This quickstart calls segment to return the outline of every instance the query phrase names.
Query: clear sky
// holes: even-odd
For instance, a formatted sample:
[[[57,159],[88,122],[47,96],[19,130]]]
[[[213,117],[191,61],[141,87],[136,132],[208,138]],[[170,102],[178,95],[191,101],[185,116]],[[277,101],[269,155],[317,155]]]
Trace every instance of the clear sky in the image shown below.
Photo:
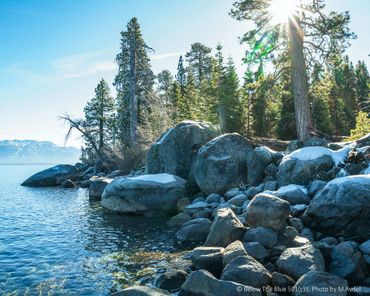
[[[178,56],[189,50],[190,44],[198,41],[214,48],[219,41],[223,44],[225,56],[233,56],[240,74],[245,70],[241,61],[245,49],[238,43],[238,37],[249,29],[249,24],[233,20],[228,14],[235,0],[36,0],[0,0],[0,139],[23,139],[50,140],[62,146],[66,129],[57,118],[59,114],[68,113],[76,117],[82,116],[83,105],[93,96],[95,86],[103,76],[110,84],[117,70],[114,59],[119,50],[120,34],[131,17],[138,17],[147,44],[156,50],[152,57],[153,70],[157,73],[164,68],[175,72]],[[364,60],[370,65],[368,54],[370,53],[370,19],[368,15],[370,8],[370,0],[327,0],[328,7],[337,10],[349,10],[352,17],[351,29],[359,36],[348,52],[352,60]],[[80,141],[75,137],[68,144],[78,146]]]

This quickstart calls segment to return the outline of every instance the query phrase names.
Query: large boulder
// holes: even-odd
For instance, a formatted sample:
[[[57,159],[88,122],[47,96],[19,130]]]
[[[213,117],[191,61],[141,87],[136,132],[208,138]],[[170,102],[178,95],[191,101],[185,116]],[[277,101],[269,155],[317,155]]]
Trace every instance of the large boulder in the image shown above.
[[[285,225],[288,217],[290,213],[290,204],[286,201],[279,198],[275,196],[268,194],[261,193],[255,196],[249,204],[246,211],[247,215],[247,222],[250,226],[254,227],[263,226],[270,227],[275,230],[280,231]]]
[[[329,171],[332,169],[334,163],[331,157],[326,155],[314,159],[304,160],[296,159],[292,159],[284,161],[279,165],[277,175],[277,179],[279,186],[285,186],[290,184],[307,185],[313,180],[317,179],[320,175]]]
[[[320,296],[324,295],[331,296],[346,296],[348,289],[348,285],[347,281],[339,277],[326,272],[314,271],[310,271],[299,279],[293,288],[293,296]]]
[[[176,205],[178,200],[186,194],[185,185],[186,187],[186,180],[176,176],[168,174],[152,174],[133,177],[123,177],[117,178],[105,187],[102,197],[101,203],[103,207],[112,211],[125,214],[132,214],[150,216],[158,216],[170,214],[176,211]]]
[[[325,262],[321,252],[310,244],[303,245],[305,246],[294,248],[288,248],[282,253],[277,261],[277,265],[278,269],[281,273],[285,274],[296,280],[306,273],[310,271],[325,271]]]
[[[331,181],[321,190],[314,197],[305,213],[304,219],[311,227],[328,234],[336,236],[341,235],[358,240],[367,240],[370,236],[370,175],[358,175],[353,176],[338,178]]]
[[[184,121],[164,133],[151,147],[147,156],[146,169],[148,174],[167,173],[179,176],[185,179],[189,179],[189,174],[191,170],[193,160],[199,148],[204,144],[220,134],[219,130],[215,127],[208,123],[204,122],[188,121]]]
[[[348,155],[350,148],[346,147],[337,151],[334,151],[328,148],[322,147],[304,147],[293,152],[285,156],[282,160],[278,168],[277,179],[279,186],[283,186],[291,184],[307,185],[313,180],[321,178],[326,178],[326,173],[332,169],[333,165],[337,165],[344,162]]]
[[[181,296],[191,296],[189,295],[198,296],[261,296],[262,294],[259,290],[254,288],[250,286],[245,286],[235,282],[231,281],[219,280],[213,276],[208,272],[204,270],[199,270],[191,273],[188,277],[186,281],[182,286],[180,291],[178,295]]]
[[[105,187],[113,181],[113,179],[103,177],[99,177],[90,184],[89,189],[89,199],[92,200],[101,200],[101,197],[104,191]]]
[[[244,285],[253,287],[260,288],[267,285],[271,280],[271,275],[267,269],[260,263],[250,256],[247,255],[237,257],[229,262],[225,267],[222,273],[221,278],[223,280],[233,281]]]
[[[235,241],[240,239],[243,234],[244,230],[244,226],[236,216],[232,210],[228,208],[222,208],[217,211],[217,214],[212,224],[209,234],[205,243],[205,246],[209,246],[226,247],[231,243]]]
[[[62,185],[65,181],[70,180],[75,180],[78,176],[78,170],[75,166],[71,165],[64,164],[60,164],[47,169],[46,169],[35,174],[30,177],[21,184],[22,186],[39,187],[46,187],[57,186]]]
[[[237,187],[241,184],[246,184],[255,185],[259,183],[263,176],[264,167],[262,161],[254,151],[252,145],[243,137],[235,133],[233,134],[226,134],[218,137],[206,143],[198,152],[193,170],[194,178],[201,191],[207,194],[216,193],[224,194],[229,189]]]

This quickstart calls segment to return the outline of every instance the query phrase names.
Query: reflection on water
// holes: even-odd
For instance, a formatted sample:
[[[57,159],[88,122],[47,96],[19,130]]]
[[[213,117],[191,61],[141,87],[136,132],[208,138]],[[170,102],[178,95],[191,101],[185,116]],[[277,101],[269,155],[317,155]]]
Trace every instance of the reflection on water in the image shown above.
[[[139,217],[128,217],[109,214],[103,211],[98,203],[89,203],[86,190],[80,189],[65,189],[49,188],[43,189],[20,187],[20,183],[34,172],[45,168],[45,166],[0,166],[0,295],[108,295],[110,291],[132,284],[140,278],[150,275],[164,264],[176,252],[173,232],[165,227],[165,221],[161,221]]]

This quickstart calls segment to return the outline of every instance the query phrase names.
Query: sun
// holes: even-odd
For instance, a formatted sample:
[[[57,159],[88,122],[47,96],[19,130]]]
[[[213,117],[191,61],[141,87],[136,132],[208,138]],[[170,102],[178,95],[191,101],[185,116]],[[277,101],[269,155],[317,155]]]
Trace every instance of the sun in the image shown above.
[[[269,8],[269,13],[271,14],[272,18],[272,23],[275,25],[287,23],[290,17],[294,15],[297,11],[299,7],[299,0],[271,0]]]

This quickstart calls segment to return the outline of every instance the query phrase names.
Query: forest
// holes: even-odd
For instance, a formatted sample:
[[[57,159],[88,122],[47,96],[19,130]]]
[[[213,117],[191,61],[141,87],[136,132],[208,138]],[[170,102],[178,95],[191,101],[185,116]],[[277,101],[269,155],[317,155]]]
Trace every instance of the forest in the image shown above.
[[[85,118],[75,119],[67,115],[61,117],[70,125],[69,134],[74,129],[80,131],[85,142],[82,158],[86,161],[108,161],[138,164],[150,144],[169,128],[184,120],[200,120],[219,125],[222,133],[239,133],[249,138],[255,137],[288,140],[296,139],[305,140],[310,137],[318,137],[336,140],[355,139],[370,132],[369,103],[370,76],[365,61],[351,61],[346,53],[351,41],[357,37],[350,29],[350,16],[348,12],[327,12],[324,0],[310,1],[306,4],[301,4],[299,15],[286,19],[275,19],[278,8],[253,0],[236,1],[228,14],[240,22],[253,22],[255,28],[239,38],[246,52],[244,60],[245,72],[243,77],[238,76],[233,58],[224,56],[222,44],[217,44],[214,49],[201,42],[193,42],[184,56],[180,56],[176,74],[166,69],[156,74],[151,70],[150,53],[155,51],[144,41],[144,34],[137,18],[132,18],[121,33],[120,50],[115,59],[119,69],[113,84],[117,94],[114,98],[108,84],[103,78],[96,87],[94,96],[87,104],[84,110]]]

